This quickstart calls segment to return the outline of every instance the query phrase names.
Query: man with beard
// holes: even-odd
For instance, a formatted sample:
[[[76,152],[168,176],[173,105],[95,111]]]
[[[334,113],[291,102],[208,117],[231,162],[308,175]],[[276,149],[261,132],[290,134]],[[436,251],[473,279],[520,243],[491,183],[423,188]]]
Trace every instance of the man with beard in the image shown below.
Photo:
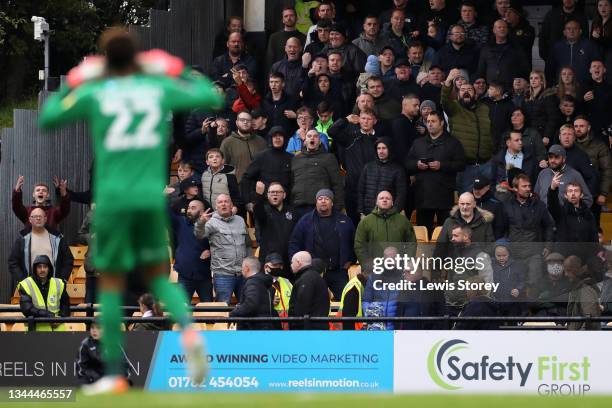
[[[188,299],[191,299],[196,291],[202,302],[212,301],[212,284],[210,264],[210,249],[208,239],[199,239],[194,236],[194,225],[200,216],[204,211],[204,203],[199,200],[192,200],[188,205],[185,216],[179,215],[170,210],[171,226],[175,241],[175,260],[174,269],[178,274],[178,283],[182,285],[187,293]]]
[[[383,46],[385,42],[384,39],[380,34],[380,23],[378,17],[374,15],[369,15],[365,17],[363,25],[363,31],[358,38],[351,42],[358,47],[367,55],[376,55]]]
[[[558,198],[560,203],[562,203],[567,185],[571,182],[578,183],[581,187],[584,195],[583,199],[586,205],[590,207],[594,201],[590,191],[581,174],[566,163],[566,151],[561,145],[554,145],[549,148],[548,157],[549,167],[542,170],[539,174],[535,186],[534,191],[546,205],[548,197],[548,191],[554,176],[561,173],[561,180],[558,192]]]
[[[476,100],[475,90],[472,84],[466,83],[461,85],[457,100],[451,100],[452,85],[456,78],[462,74],[460,69],[452,69],[443,86],[441,99],[443,107],[449,118],[450,133],[459,140],[464,148],[467,165],[465,169],[457,178],[457,191],[461,193],[472,190],[473,180],[482,174],[490,178],[492,173],[490,160],[493,152],[493,139],[491,133],[491,125],[488,106],[484,103]]]
[[[605,205],[612,178],[612,164],[610,160],[610,155],[608,146],[600,140],[594,137],[591,131],[591,126],[589,120],[584,116],[577,116],[574,121],[574,126],[576,137],[576,144],[588,155],[593,166],[598,175],[599,181],[599,194],[592,208],[592,210],[597,220],[598,226],[601,212],[601,206]]]

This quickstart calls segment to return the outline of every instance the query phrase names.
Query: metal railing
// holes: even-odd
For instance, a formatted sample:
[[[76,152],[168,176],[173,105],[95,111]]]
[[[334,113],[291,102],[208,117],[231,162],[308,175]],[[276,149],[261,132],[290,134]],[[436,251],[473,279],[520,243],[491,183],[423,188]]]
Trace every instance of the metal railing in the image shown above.
[[[316,317],[307,315],[302,317],[236,317],[214,316],[193,316],[193,322],[211,324],[218,323],[267,323],[272,322],[281,323],[302,322],[304,329],[308,329],[314,323],[377,323],[381,322],[396,323],[442,323],[440,329],[452,329],[454,323],[461,322],[500,322],[500,329],[566,329],[564,325],[570,322],[593,323],[605,323],[612,322],[612,316],[558,316],[554,317],[544,316],[453,316],[449,315],[439,316],[395,317],[344,317],[326,316]],[[1,313],[21,311],[18,307],[0,307],[0,323],[26,323],[30,331],[34,330],[37,323],[90,323],[96,318],[92,315],[98,308],[92,304],[85,306],[71,306],[71,312],[87,312],[88,316],[51,317],[39,318],[32,317],[2,316]],[[124,324],[139,323],[166,323],[170,321],[170,316],[158,317],[149,317],[127,316],[122,319]],[[232,310],[232,306],[197,306],[192,308],[193,312],[228,312]],[[557,326],[531,326],[527,327],[510,325],[528,322],[553,322]],[[137,306],[125,306],[121,309],[126,312],[139,310]],[[612,330],[612,327],[602,326],[603,330]]]

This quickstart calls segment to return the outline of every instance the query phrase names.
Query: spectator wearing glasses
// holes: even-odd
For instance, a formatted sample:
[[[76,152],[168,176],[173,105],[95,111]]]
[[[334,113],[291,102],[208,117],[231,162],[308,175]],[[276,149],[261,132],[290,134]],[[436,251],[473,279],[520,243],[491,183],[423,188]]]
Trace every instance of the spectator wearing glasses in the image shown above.
[[[289,140],[286,150],[289,153],[295,156],[301,152],[304,146],[306,135],[309,131],[314,129],[314,114],[308,107],[303,107],[298,109],[296,113],[298,124],[298,128],[294,135]],[[329,151],[329,141],[327,135],[324,134],[317,131],[320,139],[325,151]]]
[[[15,282],[20,282],[30,276],[34,275],[33,267],[33,263],[36,258],[44,255],[50,260],[51,264],[52,276],[60,279],[67,280],[71,274],[72,268],[73,258],[70,252],[66,241],[62,234],[47,225],[47,217],[43,208],[34,208],[29,215],[29,224],[20,232],[20,236],[15,242],[13,246],[8,260],[9,266],[9,271]]]

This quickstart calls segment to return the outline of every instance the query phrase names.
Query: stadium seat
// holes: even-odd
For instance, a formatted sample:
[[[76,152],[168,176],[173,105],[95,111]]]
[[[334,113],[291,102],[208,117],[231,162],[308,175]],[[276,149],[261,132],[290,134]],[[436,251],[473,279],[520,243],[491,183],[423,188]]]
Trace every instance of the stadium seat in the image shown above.
[[[256,239],[255,228],[248,228],[248,232],[251,243],[252,248],[257,248],[258,246],[257,240]]]
[[[80,265],[75,272],[73,268],[73,272],[71,275],[71,282],[69,283],[81,284],[85,284],[86,278],[86,272],[84,268],[84,265]]]
[[[83,332],[87,330],[86,328],[86,324],[84,323],[78,323],[68,322],[70,323],[65,323],[66,331],[73,332]]]
[[[229,317],[229,312],[213,311],[208,312],[202,311],[193,311],[193,317]],[[228,323],[207,323],[205,324],[199,324],[202,326],[207,326],[203,329],[210,330],[228,330]],[[214,306],[216,307],[229,306],[224,302],[201,302],[197,304],[196,303],[196,307],[210,307]]]
[[[68,283],[66,286],[66,290],[70,298],[70,303],[75,304],[84,303],[86,290],[85,289],[85,284],[74,284]]]
[[[25,317],[17,306],[16,308],[14,304],[0,304],[0,307],[9,307],[13,309],[14,309],[14,311],[4,312],[0,312],[0,317],[18,317],[20,318]],[[12,329],[15,324],[16,323],[2,323],[2,327],[1,327],[0,331],[12,331]]]
[[[14,323],[10,331],[15,332],[23,332],[27,331],[27,326],[24,324],[26,323]]]
[[[14,305],[19,304],[20,298],[19,292],[16,288],[13,295],[11,298],[11,305]]]
[[[425,243],[429,242],[428,235],[429,237],[427,227],[423,226],[414,226],[414,231],[416,236],[417,242]]]
[[[86,255],[88,250],[88,246],[70,246],[69,248],[73,257],[73,265],[77,266],[81,266],[84,262],[85,256]]]
[[[437,240],[439,237],[442,230],[442,227],[440,226],[436,226],[438,227],[435,227],[433,232],[432,235],[430,243],[431,242],[437,242]]]

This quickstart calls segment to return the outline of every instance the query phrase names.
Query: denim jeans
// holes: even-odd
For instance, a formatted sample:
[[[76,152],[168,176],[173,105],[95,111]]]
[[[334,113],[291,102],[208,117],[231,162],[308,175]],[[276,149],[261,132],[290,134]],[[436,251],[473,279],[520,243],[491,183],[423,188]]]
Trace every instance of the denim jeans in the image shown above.
[[[495,179],[493,176],[493,168],[490,160],[485,163],[477,165],[467,165],[463,172],[458,173],[456,179],[456,188],[459,194],[466,192],[472,192],[474,181],[476,179],[480,176],[485,175],[494,183]]]
[[[243,279],[242,275],[236,275],[214,274],[214,279],[215,301],[220,302],[225,302],[229,304],[231,301],[232,293],[234,293],[239,301],[243,283]]]
[[[206,280],[194,280],[182,278],[179,274],[178,281],[186,291],[189,302],[192,298],[194,293],[196,291],[201,302],[210,302],[213,300],[212,291],[212,283],[210,279]]]

